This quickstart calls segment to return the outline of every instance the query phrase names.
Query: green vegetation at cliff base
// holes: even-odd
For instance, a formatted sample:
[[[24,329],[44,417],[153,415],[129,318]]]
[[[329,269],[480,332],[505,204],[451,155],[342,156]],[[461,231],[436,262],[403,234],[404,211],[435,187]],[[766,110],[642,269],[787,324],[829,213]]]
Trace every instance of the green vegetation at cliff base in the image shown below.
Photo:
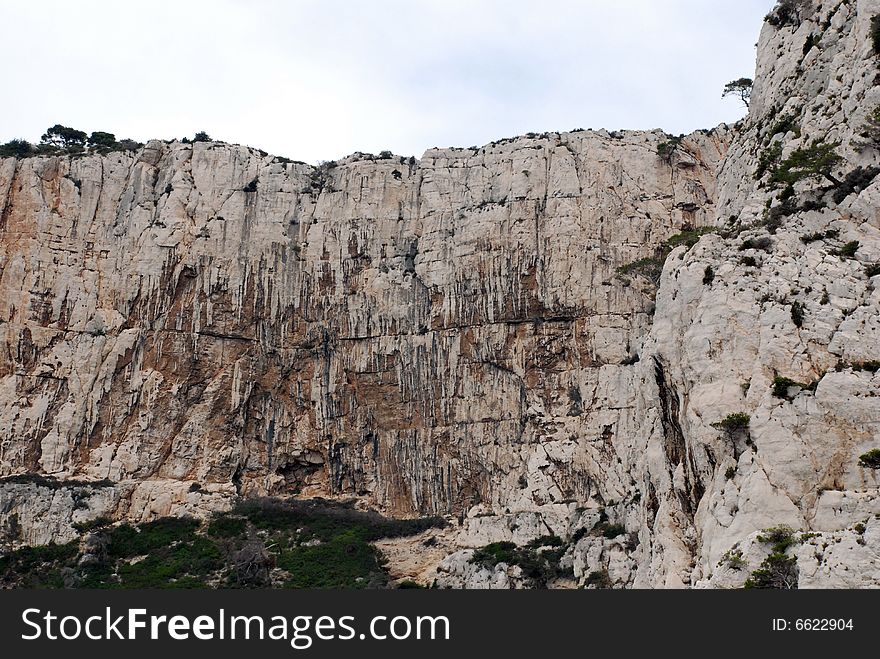
[[[388,587],[389,578],[381,552],[371,543],[378,539],[409,536],[445,525],[441,518],[399,520],[386,518],[374,512],[357,511],[352,505],[319,499],[295,500],[256,499],[243,502],[230,512],[218,514],[206,522],[184,517],[170,517],[135,525],[127,524],[111,525],[104,519],[79,527],[84,535],[69,544],[26,547],[0,554],[0,588],[240,588],[259,587],[360,589]]]

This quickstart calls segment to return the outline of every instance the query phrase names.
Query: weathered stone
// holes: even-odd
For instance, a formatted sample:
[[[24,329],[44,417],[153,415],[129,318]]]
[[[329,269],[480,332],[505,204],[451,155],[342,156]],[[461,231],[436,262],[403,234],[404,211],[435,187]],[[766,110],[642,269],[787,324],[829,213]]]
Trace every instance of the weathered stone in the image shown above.
[[[864,146],[863,126],[880,101],[869,27],[880,0],[809,2],[794,25],[764,26],[750,113],[740,124],[687,135],[668,159],[657,156],[662,132],[570,132],[511,138],[476,149],[433,149],[416,159],[354,156],[315,168],[224,143],[151,142],[136,153],[0,161],[0,475],[41,474],[61,479],[56,485],[0,483],[0,515],[8,545],[76,538],[72,524],[99,517],[144,520],[167,514],[206,514],[252,495],[350,497],[397,515],[440,514],[458,518],[415,560],[424,538],[381,541],[394,577],[451,587],[520,587],[527,584],[515,565],[491,569],[469,562],[475,547],[558,535],[567,545],[560,563],[579,585],[658,587],[740,587],[769,553],[759,531],[782,524],[816,534],[793,547],[801,586],[880,586],[877,564],[880,472],[858,465],[859,455],[880,445],[880,374],[860,364],[880,359],[880,291],[865,270],[880,261],[880,184],[873,182],[836,194],[849,171],[880,164],[880,145]],[[807,176],[785,194],[755,170],[778,145],[780,160],[818,141],[833,145],[842,159],[827,178]],[[699,227],[715,227],[694,246],[672,249],[658,281],[620,267],[654,256],[661,265],[670,236]],[[749,415],[748,429],[720,430],[717,423],[734,412]],[[77,504],[83,485],[64,486],[64,479],[108,481]],[[796,382],[773,395],[776,376]],[[742,565],[725,560],[742,550]]]

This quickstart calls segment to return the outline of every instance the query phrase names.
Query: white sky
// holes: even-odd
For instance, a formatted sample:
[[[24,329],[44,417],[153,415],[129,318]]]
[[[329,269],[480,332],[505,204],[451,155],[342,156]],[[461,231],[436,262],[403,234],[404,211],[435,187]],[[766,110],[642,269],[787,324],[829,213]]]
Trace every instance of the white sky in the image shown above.
[[[10,1],[2,0],[0,10],[3,101],[0,105],[0,142],[19,136],[36,142],[46,127],[59,122],[86,131],[103,130],[139,140],[190,136],[202,129],[215,138],[262,148],[272,153],[310,162],[341,157],[357,150],[419,156],[431,146],[470,146],[517,134],[578,128],[639,129],[661,128],[675,134],[737,120],[745,113],[738,101],[719,97],[726,81],[753,76],[756,40],[773,0],[271,0]]]

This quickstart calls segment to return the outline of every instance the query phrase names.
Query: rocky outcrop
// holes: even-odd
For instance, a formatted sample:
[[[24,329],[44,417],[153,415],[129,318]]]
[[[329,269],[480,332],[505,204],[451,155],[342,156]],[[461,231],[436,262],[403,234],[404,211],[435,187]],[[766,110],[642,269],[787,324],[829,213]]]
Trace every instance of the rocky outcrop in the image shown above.
[[[643,571],[645,585],[656,585],[658,575],[674,566],[682,585],[741,585],[764,555],[737,570],[735,583],[717,576],[722,557],[753,540],[761,529],[781,524],[821,534],[818,542],[842,550],[841,539],[854,547],[852,574],[826,568],[830,558],[803,548],[798,554],[802,586],[880,585],[880,546],[852,528],[861,523],[873,528],[878,510],[880,472],[859,465],[859,456],[880,444],[880,375],[859,366],[880,356],[880,292],[870,267],[880,261],[880,189],[870,173],[854,188],[852,172],[878,165],[878,144],[864,145],[861,131],[880,101],[877,57],[869,37],[873,18],[880,13],[880,2],[805,2],[799,16],[783,26],[765,25],[759,47],[758,68],[750,113],[738,129],[718,178],[718,225],[727,231],[704,237],[693,250],[672,252],[663,274],[652,330],[644,351],[657,366],[661,417],[665,392],[675,397],[673,423],[649,428],[647,481],[661,496],[658,516],[646,536],[666,556],[659,571]],[[825,176],[804,176],[790,185],[772,180],[798,151],[829,144],[841,158]],[[747,431],[725,432],[712,426],[734,412],[751,416]]]
[[[317,168],[222,143],[152,142],[135,154],[0,160],[0,474],[0,512],[8,545],[76,538],[75,524],[102,516],[143,520],[170,513],[204,515],[254,495],[352,497],[397,516],[448,514],[458,523],[433,537],[382,541],[395,575],[451,587],[518,587],[526,584],[519,568],[471,563],[474,549],[502,540],[522,545],[546,535],[563,540],[558,563],[568,585],[660,587],[739,587],[769,554],[761,529],[785,524],[807,535],[793,548],[801,586],[880,585],[875,515],[880,513],[880,477],[857,458],[880,443],[880,374],[863,367],[880,356],[880,299],[870,267],[880,261],[880,190],[868,173],[880,155],[861,133],[880,100],[870,29],[880,1],[783,3],[762,31],[753,103],[745,121],[673,140],[660,132],[582,131],[523,136],[472,149],[430,149],[421,159],[356,155]],[[841,158],[821,175],[774,182],[792,155],[826,144]],[[749,415],[745,426],[724,428],[719,422],[736,413]],[[667,257],[658,283],[649,270]],[[26,482],[25,473],[57,480]]]

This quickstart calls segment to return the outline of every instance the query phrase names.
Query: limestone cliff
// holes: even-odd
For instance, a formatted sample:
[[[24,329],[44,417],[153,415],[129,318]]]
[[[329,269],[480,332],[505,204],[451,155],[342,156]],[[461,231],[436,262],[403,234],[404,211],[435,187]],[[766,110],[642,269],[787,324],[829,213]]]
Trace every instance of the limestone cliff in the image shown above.
[[[354,156],[315,168],[226,143],[151,142],[135,153],[0,160],[0,516],[7,545],[75,539],[73,524],[102,516],[137,520],[226,509],[240,495],[357,497],[367,505],[402,516],[441,514],[459,519],[430,550],[412,538],[382,543],[398,574],[448,586],[511,587],[529,584],[515,566],[474,564],[473,548],[503,540],[523,545],[544,535],[563,537],[570,584],[654,587],[738,587],[769,553],[760,530],[782,524],[810,533],[795,549],[800,586],[880,586],[880,477],[857,458],[880,443],[880,375],[863,366],[880,356],[880,295],[869,276],[880,257],[880,189],[868,174],[880,159],[879,145],[862,135],[880,99],[871,31],[880,1],[783,2],[762,30],[752,108],[744,122],[672,140],[661,132],[578,131],[523,136],[472,149],[431,149],[420,158]],[[826,174],[777,185],[791,156],[817,145],[832,145],[840,158]],[[718,424],[734,413],[749,415],[745,429]],[[648,265],[663,264],[658,288]]]

